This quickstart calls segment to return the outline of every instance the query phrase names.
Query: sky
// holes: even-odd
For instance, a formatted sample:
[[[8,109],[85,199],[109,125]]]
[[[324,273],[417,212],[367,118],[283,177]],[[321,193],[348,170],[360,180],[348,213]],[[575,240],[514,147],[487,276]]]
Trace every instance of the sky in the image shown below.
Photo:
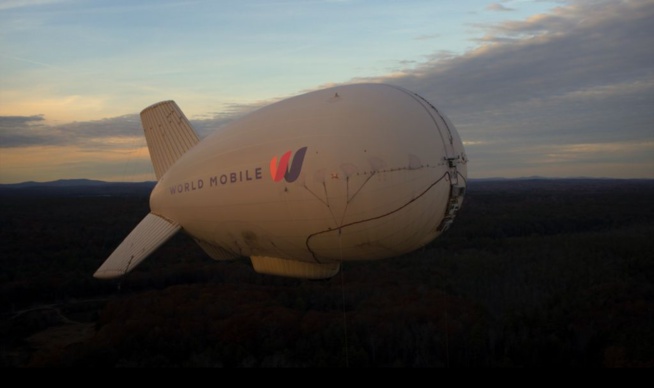
[[[146,107],[162,100],[175,100],[202,137],[242,115],[284,98],[333,85],[364,82],[383,82],[403,87],[423,96],[450,118],[462,139],[468,159],[468,178],[571,177],[654,178],[654,0],[604,1],[574,0],[517,0],[495,1],[471,0],[240,0],[236,1],[128,0],[0,0],[0,183],[39,182],[79,178],[127,182],[155,180],[138,114]]]

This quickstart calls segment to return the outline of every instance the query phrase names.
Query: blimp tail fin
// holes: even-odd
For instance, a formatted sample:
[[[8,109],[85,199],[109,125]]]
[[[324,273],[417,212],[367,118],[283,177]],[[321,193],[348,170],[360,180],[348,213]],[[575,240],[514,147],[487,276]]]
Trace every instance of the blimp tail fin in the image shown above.
[[[140,114],[143,127],[151,159],[157,180],[186,152],[199,142],[199,138],[184,114],[173,100],[159,102],[144,109]]]
[[[160,246],[168,240],[180,230],[180,225],[163,218],[150,212],[131,232],[105,261],[93,275],[95,278],[108,279],[119,277],[132,270]]]

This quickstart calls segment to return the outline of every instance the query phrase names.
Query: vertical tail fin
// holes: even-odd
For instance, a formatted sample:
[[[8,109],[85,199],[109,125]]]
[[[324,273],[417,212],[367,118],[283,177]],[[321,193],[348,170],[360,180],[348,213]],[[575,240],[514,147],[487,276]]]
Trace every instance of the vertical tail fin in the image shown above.
[[[199,142],[199,138],[191,126],[189,121],[179,107],[174,101],[163,101],[145,108],[140,115],[151,159],[157,180],[187,151]]]

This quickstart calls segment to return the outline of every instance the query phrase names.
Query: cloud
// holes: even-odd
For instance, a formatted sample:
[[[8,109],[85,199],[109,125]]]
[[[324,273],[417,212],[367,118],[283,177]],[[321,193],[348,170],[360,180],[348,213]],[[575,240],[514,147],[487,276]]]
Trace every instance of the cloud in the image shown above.
[[[139,115],[134,113],[121,116],[99,120],[67,123],[60,125],[46,125],[44,115],[22,116],[0,116],[0,148],[10,148],[40,146],[75,146],[83,150],[105,150],[140,145],[144,138]],[[204,137],[221,126],[267,104],[272,101],[261,101],[253,104],[225,104],[223,109],[219,112],[209,112],[190,120],[200,137]]]
[[[431,101],[452,119],[464,139],[481,145],[470,149],[468,153],[473,164],[475,160],[487,166],[496,165],[498,171],[506,171],[506,165],[530,165],[534,170],[543,165],[543,160],[555,161],[556,157],[539,147],[558,147],[582,144],[603,144],[621,142],[642,142],[653,156],[654,119],[654,65],[654,4],[650,1],[576,2],[569,6],[556,8],[552,13],[540,15],[518,22],[507,22],[490,27],[480,46],[460,56],[437,56],[423,64],[394,76],[369,79],[378,82],[390,82],[414,91]],[[653,157],[642,159],[643,153],[620,153],[623,163],[643,164],[651,177],[654,172]],[[530,153],[514,154],[513,148],[531,144]],[[609,161],[612,152],[605,148],[603,152],[593,154],[596,159],[602,155]],[[564,166],[561,160],[560,175],[566,175],[565,167],[574,172],[574,165]],[[579,155],[590,152],[583,149],[576,149]]]
[[[564,97],[584,103],[582,95],[592,91],[595,102],[624,94],[629,95],[637,87],[643,102],[651,101],[654,70],[654,52],[650,48],[654,43],[654,25],[650,22],[654,16],[654,3],[640,2],[608,2],[601,7],[593,6],[559,8],[555,13],[534,18],[521,22],[508,22],[494,27],[482,46],[461,56],[439,59],[424,64],[405,78],[392,80],[421,93],[444,102],[448,109],[467,112],[469,106],[475,110],[498,114],[513,106],[523,107],[526,101],[540,101],[540,112],[552,104],[559,110],[558,101]],[[502,39],[507,37],[512,38],[509,42]]]
[[[30,7],[69,2],[72,0],[4,0],[0,2],[0,10],[6,10],[10,9]]]
[[[439,38],[442,35],[438,34],[422,34],[424,35],[420,35],[414,38],[416,40],[431,40]]]
[[[36,146],[76,145],[82,148],[105,148],[111,146],[111,139],[142,137],[138,115],[129,115],[96,121],[67,123],[63,125],[45,125],[43,115],[36,116],[0,116],[0,147],[5,148]],[[103,143],[107,146],[102,147]]]
[[[45,127],[43,124],[44,119],[43,115],[33,115],[31,116],[0,116],[0,147],[5,148],[37,145],[44,141],[40,133]]]
[[[430,96],[437,96],[447,90],[447,100],[458,107],[473,106],[477,109],[494,110],[530,99],[547,99],[602,86],[609,86],[621,83],[648,82],[653,78],[654,52],[649,48],[654,41],[654,25],[650,22],[654,14],[654,4],[640,1],[638,8],[631,3],[608,3],[602,7],[579,7],[561,8],[553,14],[545,15],[522,22],[510,22],[494,27],[482,46],[463,55],[447,59],[442,57],[424,64],[403,80],[394,80]],[[506,36],[512,40],[505,41]]]
[[[44,121],[43,114],[27,116],[6,116],[0,117],[0,129],[10,128],[16,126],[28,125]]]
[[[491,11],[512,11],[513,9],[506,7],[498,3],[491,3],[493,4],[489,4],[485,9]]]

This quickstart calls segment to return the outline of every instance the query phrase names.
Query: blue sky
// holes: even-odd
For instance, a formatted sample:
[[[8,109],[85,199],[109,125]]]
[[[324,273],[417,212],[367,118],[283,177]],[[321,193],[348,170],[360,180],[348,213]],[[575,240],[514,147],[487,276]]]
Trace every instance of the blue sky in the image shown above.
[[[451,118],[465,144],[470,178],[542,176],[577,177],[654,178],[654,19],[654,1],[622,1],[364,1],[360,0],[288,1],[160,1],[0,0],[0,183],[81,178],[120,181],[155,180],[137,113],[157,101],[175,99],[202,136],[232,119],[275,100],[330,85],[355,82],[383,82],[405,87],[424,96]]]

